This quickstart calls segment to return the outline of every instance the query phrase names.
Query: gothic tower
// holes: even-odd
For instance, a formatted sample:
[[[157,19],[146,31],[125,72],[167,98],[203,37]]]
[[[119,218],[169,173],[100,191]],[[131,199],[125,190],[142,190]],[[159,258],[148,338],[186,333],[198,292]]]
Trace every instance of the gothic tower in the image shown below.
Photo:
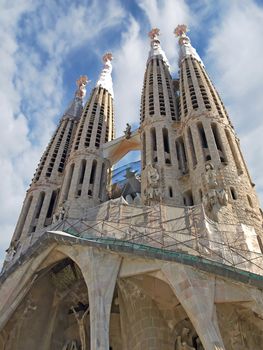
[[[240,149],[239,142],[224,106],[206,71],[203,63],[196,51],[192,46],[189,38],[186,34],[188,28],[184,25],[178,25],[174,32],[179,38],[180,53],[179,58],[179,89],[180,93],[179,108],[179,115],[180,123],[177,129],[176,148],[178,161],[183,175],[180,180],[180,186],[183,190],[184,205],[191,205],[203,202],[207,214],[211,219],[232,224],[243,223],[257,227],[261,232],[261,223],[262,219],[258,200],[250,177]]]
[[[96,206],[107,199],[107,193],[106,191],[108,174],[110,170],[109,162],[103,158],[101,148],[103,144],[113,139],[114,135],[113,93],[112,80],[111,75],[112,67],[111,63],[112,57],[112,53],[106,53],[103,57],[104,66],[96,86],[93,90],[89,99],[85,106],[77,128],[69,158],[66,166],[65,175],[59,202],[59,208],[65,206],[71,217],[78,217],[81,210]]]
[[[175,149],[173,125],[178,119],[176,104],[176,98],[173,87],[173,81],[170,72],[169,64],[165,54],[160,45],[159,37],[159,29],[155,28],[149,34],[151,42],[151,47],[145,73],[141,102],[141,123],[140,127],[141,131],[142,153],[142,188],[141,190],[143,202],[147,204],[154,203],[161,201],[166,203],[175,204],[179,204],[180,198],[178,195],[177,184],[174,180],[174,176],[178,171],[178,164],[175,155]]]
[[[65,164],[68,158],[70,149],[77,124],[81,115],[83,108],[83,99],[86,92],[85,88],[87,83],[87,76],[82,76],[77,82],[77,90],[73,101],[63,115],[56,130],[47,147],[41,159],[29,189],[26,195],[21,212],[12,240],[13,244],[16,242],[24,239],[33,232],[38,231],[51,224],[59,193],[61,188]]]

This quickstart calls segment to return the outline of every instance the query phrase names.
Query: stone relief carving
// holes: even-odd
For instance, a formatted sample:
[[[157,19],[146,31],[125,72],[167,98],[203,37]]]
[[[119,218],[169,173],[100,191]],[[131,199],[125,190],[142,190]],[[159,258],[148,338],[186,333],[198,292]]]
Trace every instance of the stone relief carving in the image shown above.
[[[147,188],[145,191],[146,197],[148,201],[148,202],[155,201],[159,201],[161,198],[160,181],[160,177],[157,169],[152,166],[152,164],[148,164],[146,168],[147,178]]]
[[[228,195],[226,191],[223,187],[223,186],[219,184],[219,180],[218,175],[214,168],[214,166],[211,162],[207,162],[205,166],[205,171],[203,179],[204,181],[204,191],[203,202],[205,209],[208,214],[212,214],[214,217],[215,212],[219,210],[222,206],[226,206],[228,202]]]

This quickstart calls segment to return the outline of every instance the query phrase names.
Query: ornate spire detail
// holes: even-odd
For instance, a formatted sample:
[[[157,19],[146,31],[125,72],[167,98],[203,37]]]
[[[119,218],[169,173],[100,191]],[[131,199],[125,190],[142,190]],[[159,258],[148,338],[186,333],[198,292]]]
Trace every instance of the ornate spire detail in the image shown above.
[[[76,97],[78,97],[82,99],[85,97],[86,93],[86,86],[89,81],[87,76],[85,74],[84,76],[80,76],[80,77],[76,82],[76,84],[78,88],[76,92]]]
[[[97,87],[101,87],[106,89],[111,95],[113,97],[114,97],[112,79],[111,74],[112,70],[112,66],[111,62],[113,58],[113,57],[112,53],[108,52],[104,54],[102,59],[104,63],[104,66],[101,73],[98,81],[96,85]]]
[[[161,56],[166,65],[170,68],[170,66],[167,58],[164,52],[161,47],[159,38],[160,34],[160,30],[157,28],[153,28],[148,34],[149,37],[151,41],[151,49],[149,53],[148,61],[152,58],[156,56]]]
[[[190,56],[194,57],[196,59],[204,66],[204,65],[200,57],[196,51],[196,49],[192,47],[190,39],[186,34],[189,30],[187,26],[184,24],[180,24],[182,25],[179,25],[175,28],[174,33],[178,38],[179,36],[180,53],[179,58],[179,66],[181,62],[185,57]]]
[[[71,117],[75,118],[79,118],[81,115],[83,108],[83,100],[86,94],[86,87],[89,81],[87,76],[85,74],[84,76],[80,76],[80,78],[76,81],[77,89],[75,93],[75,97],[65,112],[63,116],[63,118]]]

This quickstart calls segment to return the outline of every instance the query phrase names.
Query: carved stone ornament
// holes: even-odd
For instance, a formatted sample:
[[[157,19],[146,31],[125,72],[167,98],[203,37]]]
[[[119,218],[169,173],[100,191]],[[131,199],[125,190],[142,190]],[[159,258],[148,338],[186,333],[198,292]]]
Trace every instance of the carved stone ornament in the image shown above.
[[[160,177],[157,169],[152,166],[152,164],[148,164],[146,168],[147,176],[147,183],[146,196],[149,201],[154,200],[160,200],[161,198],[160,183],[159,185],[160,179]]]
[[[174,33],[177,37],[180,37],[185,34],[189,31],[188,27],[184,24],[180,24],[182,25],[179,25],[175,28]]]
[[[113,60],[113,56],[111,52],[108,52],[104,54],[103,57],[103,62],[106,63],[108,61],[112,61]]]
[[[204,350],[204,349],[200,340],[198,336],[196,339],[196,333],[195,331],[191,331],[189,328],[185,327],[184,327],[181,332],[176,338],[175,346],[175,350]],[[195,341],[195,346],[194,343],[194,339]]]
[[[220,186],[217,173],[214,168],[213,164],[211,162],[207,162],[205,166],[204,181],[204,190],[203,203],[206,210],[209,213],[216,209],[220,209],[220,207],[225,206],[227,205],[228,201],[228,195],[226,191],[223,187],[224,186]]]
[[[148,34],[148,35],[151,40],[155,40],[156,38],[158,41],[158,37],[160,34],[160,29],[156,28],[153,28]]]
[[[76,92],[76,96],[80,98],[84,98],[86,93],[86,86],[89,81],[88,82],[88,78],[85,74],[84,76],[80,76],[80,77],[76,82],[76,84],[78,88]]]

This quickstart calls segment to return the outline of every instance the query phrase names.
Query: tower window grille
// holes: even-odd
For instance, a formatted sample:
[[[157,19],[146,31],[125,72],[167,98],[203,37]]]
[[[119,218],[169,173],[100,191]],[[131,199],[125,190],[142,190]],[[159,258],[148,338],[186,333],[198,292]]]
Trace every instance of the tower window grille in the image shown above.
[[[39,166],[35,174],[33,181],[36,182],[38,181],[40,177],[49,153],[55,139],[58,133],[59,129],[59,126],[56,131],[52,137],[52,138],[42,158],[41,158]],[[61,125],[61,122],[60,123]]]
[[[68,155],[69,149],[71,143],[71,139],[73,127],[74,124],[73,121],[69,121],[70,124],[66,140],[64,146],[64,147],[60,161],[58,169],[58,171],[62,173],[64,169],[65,163],[66,160]]]
[[[196,110],[198,109],[198,104],[196,95],[192,79],[191,74],[190,68],[189,65],[187,58],[185,61],[186,71],[187,78],[188,82],[188,86],[191,100],[192,106],[193,109]]]
[[[56,159],[61,143],[62,142],[65,131],[67,124],[68,123],[64,122],[64,125],[62,129],[56,144],[51,158],[50,160],[46,174],[47,177],[50,177],[53,170]]]
[[[185,90],[184,83],[184,78],[183,71],[182,69],[180,73],[181,87],[181,92],[183,104],[184,117],[185,116],[188,114],[188,110],[187,106]]]

